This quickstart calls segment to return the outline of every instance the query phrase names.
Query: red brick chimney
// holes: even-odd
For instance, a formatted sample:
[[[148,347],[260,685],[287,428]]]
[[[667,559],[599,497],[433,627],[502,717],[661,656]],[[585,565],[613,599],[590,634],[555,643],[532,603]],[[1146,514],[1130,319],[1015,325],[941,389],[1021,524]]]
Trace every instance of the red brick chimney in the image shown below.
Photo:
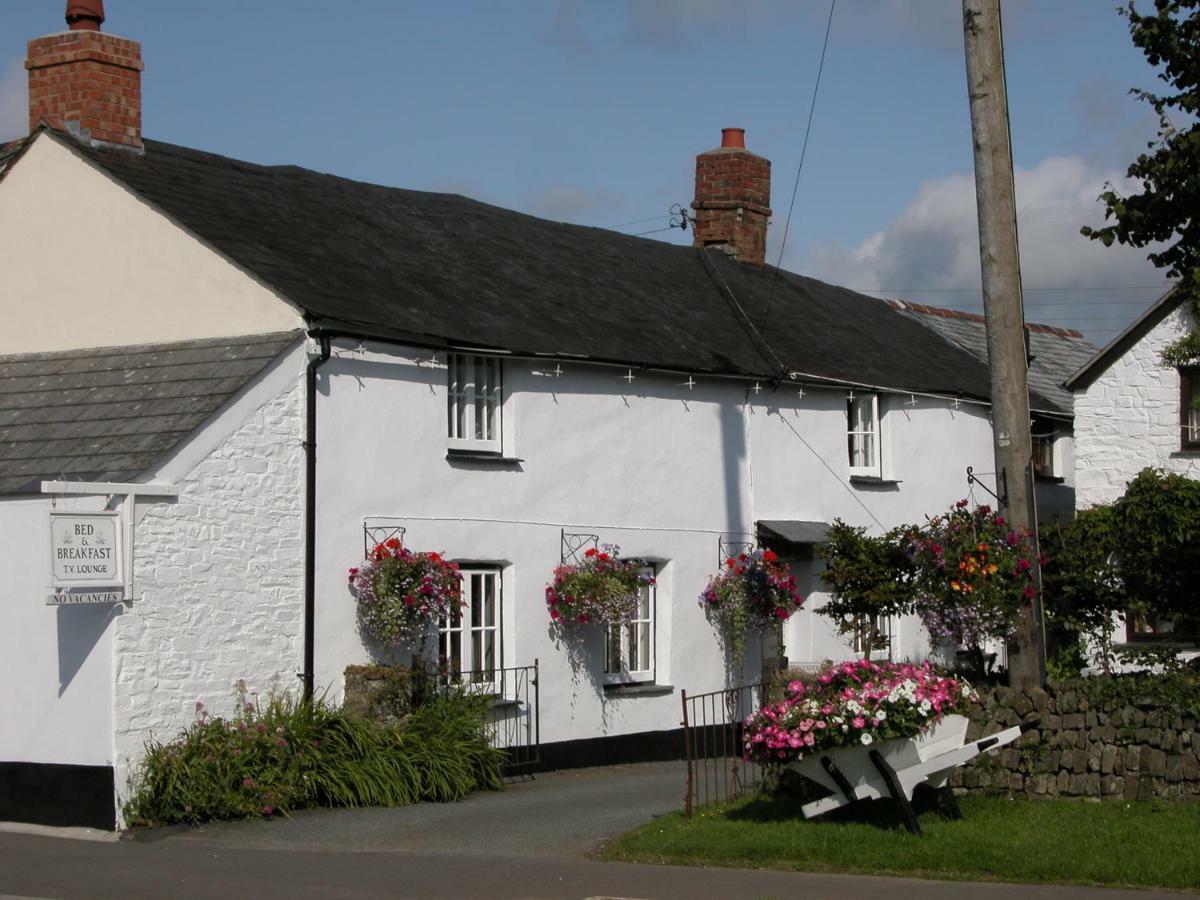
[[[770,215],[770,161],[745,150],[744,128],[724,128],[721,147],[697,155],[695,193],[692,207],[695,212],[694,247],[721,245],[731,255],[741,261],[763,266],[765,259],[767,226]]]
[[[30,132],[42,121],[54,128],[70,132],[78,139],[97,146],[120,146],[142,151],[140,78],[143,67],[140,43],[102,33],[100,27],[104,20],[103,0],[74,0],[67,3],[66,18],[69,30],[30,41],[25,66],[28,71]]]

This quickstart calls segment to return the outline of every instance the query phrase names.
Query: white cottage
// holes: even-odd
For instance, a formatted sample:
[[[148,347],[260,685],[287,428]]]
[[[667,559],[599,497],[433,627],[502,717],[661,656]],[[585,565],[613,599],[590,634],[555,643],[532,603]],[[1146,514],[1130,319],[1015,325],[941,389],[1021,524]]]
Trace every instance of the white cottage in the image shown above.
[[[455,196],[368,185],[289,166],[261,166],[141,138],[138,47],[87,20],[30,44],[31,134],[0,153],[0,528],[7,588],[0,615],[0,818],[114,827],[119,796],[147,738],[169,739],[203,701],[219,711],[242,679],[253,692],[308,689],[340,699],[345,666],[374,658],[358,633],[346,574],[375,539],[400,533],[409,547],[441,551],[462,565],[470,615],[442,646],[463,669],[537,667],[541,757],[548,766],[678,755],[679,689],[699,692],[758,677],[763,654],[751,646],[743,673],[732,673],[696,599],[728,547],[759,541],[792,561],[810,601],[784,628],[782,652],[796,664],[852,655],[825,618],[813,549],[834,517],[878,529],[918,520],[966,495],[965,469],[992,470],[987,369],[978,351],[944,335],[921,314],[764,265],[770,163],[746,151],[738,128],[697,159],[693,249],[542,220]],[[593,541],[612,543],[653,570],[657,583],[644,600],[638,653],[596,632],[581,664],[553,639],[542,591],[559,560]],[[73,559],[81,546],[76,526],[115,551],[97,575],[65,571],[51,555]],[[915,619],[890,623],[892,656],[918,659],[930,651]],[[1070,409],[1034,386],[1031,404],[1069,439]]]

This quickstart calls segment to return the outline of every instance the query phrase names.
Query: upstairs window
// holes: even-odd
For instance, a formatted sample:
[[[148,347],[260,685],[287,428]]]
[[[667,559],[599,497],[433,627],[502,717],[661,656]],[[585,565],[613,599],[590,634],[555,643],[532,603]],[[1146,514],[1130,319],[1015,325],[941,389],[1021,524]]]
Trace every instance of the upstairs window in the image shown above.
[[[879,394],[852,394],[848,401],[848,440],[849,472],[851,476],[870,477],[878,478],[882,476],[880,436]]]
[[[634,617],[626,626],[611,626],[605,634],[605,680],[610,683],[654,682],[655,676],[655,617],[656,597],[655,570],[651,565],[641,568],[640,573],[645,580],[640,586],[637,609]]]
[[[1197,407],[1197,401],[1200,401],[1200,367],[1180,369],[1181,400],[1180,413],[1181,437],[1181,450],[1200,451],[1200,411]]]
[[[448,411],[448,439],[450,448],[454,449],[497,453],[501,452],[502,382],[501,360],[493,357],[450,353],[447,363]]]

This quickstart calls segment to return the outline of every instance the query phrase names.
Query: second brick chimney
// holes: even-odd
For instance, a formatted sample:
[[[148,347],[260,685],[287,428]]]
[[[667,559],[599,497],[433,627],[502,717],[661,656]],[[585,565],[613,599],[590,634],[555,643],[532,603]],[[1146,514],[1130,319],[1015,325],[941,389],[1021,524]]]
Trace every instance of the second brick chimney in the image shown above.
[[[43,121],[53,128],[69,132],[77,138],[93,145],[125,147],[137,151],[142,151],[141,110],[141,47],[138,42],[102,33],[99,29],[105,18],[102,0],[76,0],[67,3],[66,18],[69,30],[35,39],[28,43],[29,127],[31,132]]]
[[[724,128],[721,147],[697,155],[696,168],[695,196],[692,206],[694,212],[694,247],[719,245],[738,260],[758,265],[765,264],[767,226],[770,215],[770,161],[747,151],[744,141],[744,128]]]

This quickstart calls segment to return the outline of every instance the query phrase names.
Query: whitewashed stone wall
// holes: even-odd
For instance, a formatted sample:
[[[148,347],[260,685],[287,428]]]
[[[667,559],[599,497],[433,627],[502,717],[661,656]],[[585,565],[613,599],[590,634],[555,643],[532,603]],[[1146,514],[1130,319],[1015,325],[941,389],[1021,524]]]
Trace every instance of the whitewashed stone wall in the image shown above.
[[[1076,509],[1114,501],[1122,495],[1129,480],[1148,465],[1200,478],[1200,455],[1180,453],[1180,388],[1177,370],[1163,367],[1159,360],[1162,349],[1186,333],[1191,325],[1191,315],[1183,306],[1168,315],[1084,390],[1074,393],[1075,425]]]
[[[118,619],[115,644],[114,729],[117,791],[122,795],[147,738],[169,739],[193,719],[198,699],[220,714],[231,711],[236,683],[243,678],[249,690],[264,696],[273,689],[295,690],[303,663],[303,396],[299,385],[267,402],[241,427],[181,479],[178,503],[149,505],[137,527],[136,591],[142,599]]]

